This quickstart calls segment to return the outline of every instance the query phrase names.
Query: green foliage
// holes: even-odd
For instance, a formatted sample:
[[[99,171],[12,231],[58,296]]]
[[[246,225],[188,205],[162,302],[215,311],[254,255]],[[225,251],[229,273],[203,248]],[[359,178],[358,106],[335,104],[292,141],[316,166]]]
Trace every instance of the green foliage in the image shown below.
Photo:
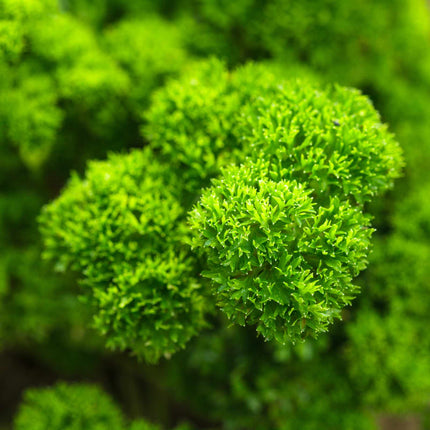
[[[6,139],[19,148],[20,157],[27,166],[37,168],[46,160],[52,147],[55,143],[63,117],[63,113],[57,105],[58,95],[53,80],[45,74],[36,74],[27,67],[19,71],[14,82],[10,82],[10,86],[3,94],[3,98],[0,108],[0,114],[7,134]]]
[[[95,385],[80,383],[67,383],[61,382],[51,387],[45,388],[32,388],[25,391],[22,402],[14,422],[14,430],[32,429],[37,430],[160,430],[161,427],[141,418],[128,423],[121,411],[111,398],[105,392]],[[190,430],[189,425],[183,424],[175,427],[175,430]]]
[[[89,28],[76,21],[71,16],[56,14],[58,15],[47,16],[35,24],[31,36],[31,46],[38,59],[50,65],[58,87],[59,95],[66,104],[67,109],[71,111],[69,115],[76,115],[90,132],[98,136],[109,136],[108,132],[112,133],[118,120],[118,116],[123,115],[120,101],[125,95],[129,87],[129,78],[108,55],[103,52],[99,46],[96,38]],[[92,122],[86,122],[84,118],[89,114]]]
[[[160,430],[160,428],[158,425],[154,424],[142,419],[138,419],[140,420],[132,421],[131,426],[130,425],[129,430]],[[190,427],[188,424],[184,423],[186,424],[181,424],[175,427],[173,430],[193,430],[193,427]]]
[[[172,80],[154,94],[150,108],[144,114],[146,121],[142,129],[144,137],[168,164],[181,173],[185,188],[193,194],[198,194],[202,187],[209,184],[209,179],[219,174],[221,167],[243,160],[249,149],[245,150],[244,141],[251,131],[238,128],[242,115],[242,110],[249,104],[256,103],[257,99],[264,96],[273,101],[272,97],[280,81],[299,76],[318,81],[308,70],[290,64],[287,68],[277,63],[250,64],[230,73],[222,61],[212,59],[191,64],[177,80]]]
[[[188,75],[181,81],[170,83],[156,94],[153,105],[146,115],[148,123],[144,130],[145,135],[155,148],[159,148],[168,162],[184,172],[187,187],[196,187],[197,177],[201,183],[219,173],[219,168],[232,162],[242,161],[247,154],[258,159],[263,156],[274,160],[273,169],[279,177],[309,182],[317,191],[326,195],[337,193],[350,197],[361,203],[392,186],[393,179],[398,176],[401,159],[398,145],[380,122],[380,117],[367,98],[353,90],[336,87],[323,88],[305,81],[283,80],[270,70],[259,66],[249,65],[232,74],[228,73],[219,62],[211,62],[203,66],[191,79]]]
[[[148,422],[144,420],[137,420],[133,422],[129,428],[129,430],[160,430],[160,427],[154,424]]]
[[[0,69],[6,78],[5,93],[0,103],[0,118],[5,125],[0,135],[5,142],[18,147],[24,163],[33,168],[39,168],[52,155],[52,151],[61,151],[61,158],[76,164],[77,155],[72,145],[81,139],[87,140],[86,157],[104,155],[107,149],[118,148],[134,145],[137,137],[137,123],[153,89],[162,84],[167,77],[178,73],[188,58],[175,26],[159,18],[146,17],[146,21],[129,20],[107,29],[105,37],[99,37],[92,28],[78,20],[70,14],[60,12],[56,3],[51,1],[37,2],[20,0],[19,2],[3,1],[0,5],[0,19],[8,29],[0,32],[0,48],[4,46],[0,55]]]
[[[79,379],[93,367],[92,378],[106,380],[131,417],[149,416],[167,427],[183,419],[213,430],[319,429],[368,430],[386,412],[419,415],[428,407],[430,380],[428,317],[430,215],[428,202],[430,174],[430,15],[427,0],[338,1],[244,0],[0,0],[0,343],[5,395],[0,395],[0,428],[10,428],[8,415],[21,388],[40,384],[58,374]],[[71,171],[83,172],[88,159],[104,159],[108,150],[123,151],[143,145],[151,147],[90,164],[81,180],[76,173],[57,199],[42,212],[41,221],[48,256],[62,274],[54,274],[41,262],[36,217],[42,206],[57,197]],[[90,320],[112,349],[127,349],[150,361],[172,356],[155,367],[136,362],[122,354],[102,351],[99,337],[92,335]],[[69,396],[45,398],[42,413],[51,420],[51,412],[77,402]],[[102,428],[160,429],[146,420],[129,422],[112,403],[123,426],[106,425]],[[369,212],[375,217],[375,246],[366,271],[353,279],[366,265],[371,228]],[[385,196],[399,172],[400,155],[395,139],[403,145],[406,176]],[[267,342],[246,324],[254,324],[265,337],[287,342]],[[311,338],[341,316],[327,335]],[[213,297],[209,296],[202,272],[211,277]],[[229,316],[211,313],[215,300]],[[75,423],[77,405],[70,420],[71,428],[89,428]],[[206,58],[214,54],[233,68],[228,70],[220,60]],[[186,219],[192,206],[192,232]],[[203,314],[213,327],[205,332]],[[197,257],[190,248],[190,242],[199,248]],[[346,306],[362,289],[352,308]],[[395,140],[382,123],[389,123]],[[35,428],[31,417],[24,427]],[[334,84],[358,87],[356,91]]]
[[[250,103],[244,110],[244,128],[252,131],[249,145],[255,158],[261,156],[270,157],[278,178],[289,178],[307,182],[314,190],[318,199],[333,194],[347,197],[360,204],[381,193],[393,185],[393,179],[399,175],[399,169],[402,162],[398,145],[380,122],[379,116],[372,106],[368,99],[351,90],[337,87],[328,89],[324,92],[300,82],[287,85],[272,98],[263,96],[255,103]],[[242,127],[242,135],[247,135]]]
[[[430,338],[426,325],[430,308],[430,300],[426,292],[429,288],[430,270],[428,263],[430,256],[430,247],[428,241],[419,242],[398,233],[376,243],[375,251],[371,260],[372,270],[366,273],[365,281],[370,286],[353,322],[347,327],[349,339],[348,351],[350,371],[362,393],[363,398],[373,407],[389,407],[397,411],[405,411],[405,399],[407,399],[406,408],[421,408],[423,399],[430,390],[430,363],[428,359],[428,350],[430,346]]]
[[[150,93],[162,84],[166,78],[176,74],[183,68],[188,59],[184,48],[181,43],[181,38],[177,28],[166,21],[162,20],[156,16],[143,19],[123,20],[118,24],[111,27],[106,31],[105,42],[107,50],[112,56],[126,71],[130,77],[132,88],[128,99],[137,121],[140,117],[142,108],[147,105]]]
[[[12,2],[6,2],[0,10],[0,19],[6,17],[11,23],[22,28],[21,42],[22,48],[11,58],[5,56],[6,63],[2,65],[6,79],[5,91],[0,104],[0,116],[5,125],[2,136],[6,144],[12,144],[18,147],[23,162],[33,168],[39,168],[49,157],[55,145],[64,145],[63,133],[72,119],[75,136],[83,133],[89,141],[93,137],[108,137],[118,130],[117,121],[124,113],[120,101],[124,97],[129,85],[129,78],[110,57],[103,53],[92,31],[66,14],[60,14],[53,2],[37,2],[20,0],[14,6]],[[86,117],[91,116],[90,122]]]
[[[430,173],[428,167],[430,160],[430,147],[428,137],[430,134],[430,126],[428,120],[430,116],[430,107],[428,103],[430,95],[430,87],[429,83],[413,80],[409,82],[404,80],[397,79],[396,81],[386,82],[383,93],[378,104],[385,117],[389,121],[393,124],[393,128],[397,137],[402,144],[404,151],[406,162],[406,179],[404,184],[401,189],[399,187],[399,197],[406,195],[416,186],[421,187],[422,183],[430,181]]]
[[[46,250],[46,256],[54,261],[58,270],[64,270],[69,267],[83,275],[83,285],[94,308],[94,326],[107,337],[107,346],[122,349],[129,349],[153,362],[163,355],[168,355],[180,348],[204,326],[204,301],[195,270],[195,262],[186,244],[188,233],[184,225],[184,212],[176,198],[175,178],[168,175],[165,166],[159,164],[149,151],[135,151],[127,155],[111,156],[108,161],[90,163],[85,179],[72,178],[61,197],[45,208],[40,219]]]
[[[399,200],[394,217],[393,223],[396,227],[396,231],[400,232],[403,236],[413,241],[425,243],[430,243],[430,203],[429,199],[430,191],[430,182],[421,184],[411,191],[407,197]]]
[[[157,12],[165,12],[169,14],[170,10],[175,6],[176,0],[141,0],[137,1],[117,0],[62,0],[63,8],[80,19],[96,27],[103,27],[119,20],[126,20],[137,17],[145,19],[148,14],[153,15]]]
[[[124,419],[120,410],[106,394],[95,386],[80,384],[68,385],[64,383],[60,383],[50,388],[42,389],[30,389],[25,393],[23,402],[15,420],[15,430],[22,430],[31,428],[35,430],[101,430],[116,429],[120,430],[125,428]]]
[[[66,337],[72,341],[81,340],[84,336],[90,317],[88,310],[77,298],[76,289],[71,286],[69,280],[52,274],[50,268],[40,264],[40,255],[38,249],[29,248],[25,251],[10,251],[0,257],[2,264],[0,287],[0,347],[13,346],[21,344],[42,343],[55,334]]]
[[[231,320],[240,324],[257,324],[257,330],[267,339],[275,339],[282,343],[326,331],[327,325],[340,316],[341,309],[351,301],[357,293],[357,287],[350,282],[366,265],[366,256],[372,230],[368,228],[368,221],[359,210],[333,196],[326,207],[318,207],[310,195],[311,191],[296,182],[282,180],[274,182],[267,173],[252,165],[225,171],[221,178],[214,181],[212,187],[206,190],[192,214],[192,227],[195,231],[194,246],[205,248],[208,259],[209,271],[204,273],[219,285],[216,291],[219,304]]]
[[[339,429],[366,430],[376,428],[372,416],[362,406],[359,394],[354,388],[346,373],[341,351],[337,348],[333,349],[328,336],[320,337],[317,342],[309,339],[304,343],[282,345],[272,342],[265,342],[255,335],[254,330],[237,326],[229,327],[221,322],[213,331],[203,333],[172,361],[166,379],[170,391],[189,404],[204,417],[223,422],[223,428],[264,430],[270,428],[285,430],[306,429]],[[189,385],[190,377],[196,382]]]
[[[56,9],[56,4],[55,0],[42,0],[38,1],[28,0],[1,0],[0,5],[0,60],[14,61],[22,54],[26,47],[26,36],[30,27],[35,20],[39,19],[46,14],[50,13]]]
[[[281,58],[288,62],[302,62],[334,80],[351,85],[386,85],[385,79],[394,75],[422,78],[428,71],[428,57],[430,22],[426,2],[421,0],[409,0],[381,1],[376,4],[369,0],[358,2],[347,2],[328,0],[308,0],[297,2],[290,0],[274,0],[263,2],[256,0],[241,0],[233,2],[226,0],[189,0],[188,4],[193,13],[184,17],[184,31],[191,49],[202,55],[211,53],[227,59],[231,63],[236,64],[250,58],[258,59],[270,57]]]
[[[177,171],[181,171],[185,187],[193,193],[198,193],[202,186],[208,182],[208,178],[218,174],[221,166],[237,160],[242,156],[240,142],[234,135],[235,118],[240,107],[239,93],[232,91],[228,73],[223,64],[215,59],[201,64],[186,73],[181,79],[172,81],[155,94],[153,102],[145,117],[147,124],[143,130],[144,135],[153,148],[160,151],[163,158]]]
[[[405,412],[413,408],[419,411],[423,406],[422,399],[426,397],[430,387],[428,353],[430,341],[425,325],[426,318],[422,317],[411,316],[408,312],[394,311],[381,315],[376,314],[373,309],[363,309],[358,316],[356,322],[348,328],[352,346],[350,352],[351,374],[362,392],[364,401],[372,407],[377,408],[391,409],[397,412]]]
[[[109,121],[115,125],[121,111],[118,103],[124,88],[128,86],[128,77],[98,45],[96,36],[91,30],[68,15],[59,13],[57,1],[10,0],[0,2],[0,21],[19,30],[19,39],[13,41],[11,46],[20,47],[12,55],[0,47],[0,67],[2,79],[0,85],[0,213],[1,258],[4,263],[4,289],[6,293],[2,298],[0,332],[3,348],[51,341],[56,336],[62,339],[84,338],[87,310],[77,299],[76,291],[70,284],[70,280],[52,275],[45,266],[41,265],[36,218],[41,206],[57,191],[71,164],[78,168],[80,158],[99,152],[98,147],[109,146],[109,142],[94,141],[95,136],[108,136],[113,131],[106,126],[106,112],[113,111]],[[76,146],[80,138],[85,142],[85,147]]]
[[[368,219],[358,205],[391,186],[401,164],[400,149],[367,99],[354,91],[337,87],[324,90],[302,81],[277,81],[277,75],[268,67],[249,65],[230,75],[217,60],[199,66],[196,78],[185,77],[189,87],[175,81],[159,92],[149,113],[146,130],[153,146],[171,166],[182,167],[183,177],[166,181],[166,166],[158,164],[149,151],[110,159],[108,163],[91,164],[85,181],[74,178],[60,198],[46,209],[41,220],[48,255],[62,269],[71,268],[83,274],[96,308],[95,326],[107,336],[109,347],[128,348],[152,361],[183,346],[202,326],[203,305],[196,276],[199,270],[184,244],[189,240],[186,225],[181,223],[188,203],[180,187],[195,193],[230,160],[255,159],[240,169],[229,167],[204,195],[192,215],[193,245],[207,250],[209,277],[218,284],[217,297],[220,306],[232,320],[241,324],[255,324],[264,337],[284,342],[322,333],[358,293],[351,280],[365,267],[371,232]]]
[[[398,1],[381,1],[376,5],[371,0],[357,3],[320,0],[317,5],[309,1],[297,3],[290,1],[275,0],[268,3],[258,30],[263,30],[262,38],[264,47],[276,56],[283,55],[305,58],[306,63],[312,67],[350,84],[361,85],[371,77],[374,82],[399,71],[412,72],[426,55],[415,56],[420,53],[424,54],[429,25],[424,2],[418,0]],[[318,13],[311,12],[317,6]],[[414,60],[410,60],[412,53]]]

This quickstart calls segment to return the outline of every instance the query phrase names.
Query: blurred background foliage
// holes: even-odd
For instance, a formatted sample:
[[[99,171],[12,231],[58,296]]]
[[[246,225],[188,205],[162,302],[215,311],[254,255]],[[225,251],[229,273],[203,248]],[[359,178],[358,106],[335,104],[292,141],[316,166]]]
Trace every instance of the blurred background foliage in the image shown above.
[[[358,2],[334,0],[134,0],[0,0],[0,429],[98,429],[111,428],[152,429],[152,421],[167,429],[188,421],[181,429],[313,429],[430,428],[430,136],[430,12],[427,0],[363,0]],[[40,259],[41,245],[36,221],[42,206],[57,196],[73,170],[81,174],[88,160],[106,157],[109,152],[141,147],[147,143],[151,100],[158,101],[164,95],[156,90],[167,82],[189,72],[202,59],[217,56],[232,68],[249,61],[263,62],[283,77],[296,76],[357,87],[369,96],[402,145],[406,161],[404,176],[387,196],[368,206],[377,228],[369,266],[359,280],[363,292],[329,333],[316,341],[281,347],[256,337],[253,329],[230,327],[222,316],[212,317],[211,325],[177,354],[155,366],[138,362],[127,354],[109,352],[92,328],[90,308],[79,296],[74,275],[57,275]],[[95,382],[106,389],[123,410],[89,386],[62,385],[40,392],[28,391],[18,412],[24,389],[55,384],[57,380]],[[100,405],[78,417],[69,406],[96,396]],[[43,421],[48,407],[57,421]]]

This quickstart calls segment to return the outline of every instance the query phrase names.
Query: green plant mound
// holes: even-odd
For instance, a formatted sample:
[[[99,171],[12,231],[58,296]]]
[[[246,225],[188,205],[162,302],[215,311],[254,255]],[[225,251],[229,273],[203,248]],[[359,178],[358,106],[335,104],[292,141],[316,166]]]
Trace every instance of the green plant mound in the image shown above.
[[[95,385],[80,383],[73,384],[60,382],[50,388],[41,388],[27,389],[24,393],[23,399],[14,421],[14,430],[25,430],[29,429],[40,430],[161,430],[161,427],[144,419],[129,421],[125,418],[122,412],[109,396],[105,392]],[[174,430],[192,430],[187,424],[177,425]]]
[[[270,159],[272,175],[276,174],[277,178],[292,179],[308,183],[315,191],[315,196],[322,201],[329,196],[338,195],[349,199],[354,203],[362,204],[392,187],[394,178],[399,176],[402,159],[399,145],[381,122],[380,117],[368,98],[362,95],[356,90],[335,86],[320,87],[301,81],[282,82],[275,88],[271,88],[254,97],[241,112],[239,128],[253,159]]]
[[[30,429],[39,430],[120,430],[125,429],[124,420],[121,412],[109,397],[96,386],[81,384],[68,385],[62,382],[52,387],[44,389],[33,389],[27,390],[15,420],[14,430],[26,430]]]
[[[352,284],[352,278],[365,268],[367,251],[372,230],[368,228],[369,220],[356,208],[336,197],[332,197],[327,207],[318,206],[310,195],[312,191],[294,181],[281,180],[276,182],[270,179],[262,166],[251,165],[225,170],[221,178],[213,181],[212,187],[206,190],[191,215],[191,225],[195,233],[193,245],[206,251],[209,269],[205,274],[217,285],[216,292],[218,303],[231,320],[240,324],[257,324],[257,330],[267,339],[274,339],[283,343],[326,331],[327,327],[335,318],[339,318],[342,308],[350,303],[357,293],[357,287]]]
[[[220,168],[229,164],[243,161],[245,153],[244,140],[250,131],[246,130],[245,135],[241,135],[242,131],[237,127],[242,109],[246,103],[273,90],[284,77],[295,76],[299,73],[309,73],[294,67],[285,69],[275,63],[259,64],[252,63],[238,69],[234,73],[229,72],[222,61],[213,58],[209,60],[192,63],[179,78],[172,80],[153,94],[151,107],[143,114],[146,122],[142,129],[144,137],[166,162],[181,173],[186,189],[198,194],[203,186],[209,185],[209,179],[219,174]]]
[[[181,170],[187,187],[196,191],[212,177],[218,175],[221,167],[233,162],[242,162],[247,154],[254,159],[272,159],[272,171],[280,178],[307,181],[323,198],[334,193],[344,195],[361,204],[392,186],[394,178],[398,176],[402,161],[399,146],[381,122],[380,117],[369,100],[355,90],[334,86],[323,86],[310,80],[285,79],[269,67],[250,64],[230,74],[220,62],[212,61],[202,65],[197,71],[168,84],[155,95],[153,105],[146,114],[147,123],[143,133],[169,164]]]
[[[221,166],[236,161],[242,157],[241,142],[234,134],[235,120],[241,105],[240,94],[231,89],[229,74],[222,62],[213,59],[209,61],[200,63],[186,71],[180,79],[168,82],[166,86],[155,93],[150,107],[145,114],[146,124],[143,129],[144,136],[150,144],[173,169],[180,171],[186,188],[192,192],[199,193],[202,186],[210,184],[208,179],[218,174]]]
[[[128,349],[150,361],[156,361],[161,355],[169,355],[182,347],[204,324],[203,314],[204,304],[196,274],[195,262],[185,242],[188,234],[184,224],[184,211],[176,200],[175,179],[154,159],[149,151],[135,151],[127,155],[112,155],[108,161],[90,163],[84,180],[74,176],[60,197],[45,208],[40,218],[41,229],[46,247],[46,256],[54,261],[58,270],[72,269],[82,274],[82,283],[89,299],[95,307],[94,325],[107,339],[107,345],[113,348]]]
[[[4,70],[7,83],[7,88],[2,89],[2,100],[0,104],[0,117],[4,125],[2,140],[11,143],[11,147],[18,148],[19,157],[30,168],[37,168],[47,159],[51,150],[55,143],[63,120],[64,114],[58,106],[58,96],[53,79],[42,73],[36,73],[28,67],[23,67],[16,69],[8,68]]]

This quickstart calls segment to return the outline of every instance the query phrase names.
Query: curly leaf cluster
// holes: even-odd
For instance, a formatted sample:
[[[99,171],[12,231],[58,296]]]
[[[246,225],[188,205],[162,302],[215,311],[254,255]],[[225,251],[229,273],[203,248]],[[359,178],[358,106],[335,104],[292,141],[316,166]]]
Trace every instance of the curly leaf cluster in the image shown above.
[[[216,292],[219,305],[231,320],[240,324],[256,324],[257,330],[267,339],[275,339],[283,343],[287,341],[326,331],[327,325],[339,316],[342,308],[349,304],[359,290],[351,281],[366,265],[366,257],[372,230],[368,228],[368,220],[359,209],[339,200],[337,196],[331,198],[327,207],[317,205],[311,195],[311,191],[296,181],[282,180],[275,182],[253,164],[225,170],[221,178],[213,181],[213,186],[204,192],[191,217],[192,227],[196,233],[193,242],[194,246],[205,248],[210,270],[204,273],[218,285]]]
[[[97,387],[92,385],[59,383],[53,387],[42,389],[30,389],[25,392],[23,401],[15,419],[14,430],[21,430],[31,429],[38,430],[101,430],[116,429],[121,430],[125,429],[125,421],[122,413],[109,396]]]
[[[276,67],[249,64],[230,74],[219,61],[213,60],[200,66],[192,73],[186,74],[181,80],[171,82],[156,93],[153,104],[145,115],[148,123],[144,128],[144,133],[153,147],[159,150],[168,163],[181,170],[188,187],[197,194],[210,178],[218,175],[222,167],[232,163],[242,163],[247,155],[252,159],[263,157],[273,160],[271,169],[280,177],[309,182],[316,191],[329,196],[333,193],[346,195],[361,204],[392,186],[394,178],[398,177],[402,159],[398,144],[380,121],[380,117],[367,97],[361,95],[359,91],[341,87],[320,85],[313,80],[283,79]],[[293,68],[291,74],[298,72]]]
[[[181,79],[172,81],[155,93],[151,107],[145,114],[147,122],[143,129],[143,133],[153,148],[160,152],[163,159],[176,170],[181,170],[186,188],[196,195],[203,186],[209,184],[209,179],[219,173],[220,166],[240,160],[243,156],[240,140],[234,135],[237,112],[241,106],[240,93],[232,92],[229,74],[221,62],[214,59],[200,64],[183,75]]]
[[[162,355],[169,355],[182,347],[204,325],[203,316],[204,307],[199,283],[196,277],[195,261],[185,243],[188,234],[184,224],[184,212],[177,200],[173,181],[167,177],[165,167],[156,162],[149,151],[135,151],[127,155],[111,156],[108,161],[90,163],[86,176],[83,180],[75,176],[59,198],[43,210],[40,220],[46,248],[46,256],[56,261],[57,269],[63,270],[69,267],[83,274],[83,284],[95,309],[94,324],[98,331],[107,336],[107,346],[123,349],[129,349],[150,361],[155,361]]]
[[[140,419],[129,422],[124,416],[122,412],[109,395],[95,385],[81,383],[69,384],[61,382],[51,387],[35,389],[29,389],[24,393],[24,397],[14,421],[14,430],[25,430],[29,429],[40,430],[161,430],[160,426],[144,419]],[[185,424],[176,426],[174,430],[192,430]]]
[[[398,144],[380,121],[380,117],[368,98],[364,96],[357,90],[337,86],[319,87],[307,82],[296,80],[272,87],[261,96],[254,96],[241,112],[238,125],[252,159],[271,159],[270,171],[279,179],[293,179],[308,183],[318,197],[323,200],[334,195],[349,199],[360,205],[393,186],[393,180],[398,177],[402,159]]]

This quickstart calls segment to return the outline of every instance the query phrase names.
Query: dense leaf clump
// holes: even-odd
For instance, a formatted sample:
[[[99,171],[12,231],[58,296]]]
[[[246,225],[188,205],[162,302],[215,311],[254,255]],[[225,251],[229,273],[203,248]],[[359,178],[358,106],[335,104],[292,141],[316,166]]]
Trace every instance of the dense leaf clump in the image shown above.
[[[15,420],[15,430],[22,430],[30,428],[36,430],[101,430],[116,429],[120,430],[125,428],[124,419],[120,410],[106,394],[95,386],[82,384],[68,385],[64,383],[60,383],[50,388],[29,390],[25,393],[23,402]]]
[[[228,71],[220,61],[212,60],[197,65],[196,70],[187,71],[179,80],[173,80],[154,95],[153,102],[145,115],[147,123],[144,127],[143,134],[155,150],[159,151],[162,158],[176,170],[181,171],[185,187],[194,194],[198,194],[203,184],[209,184],[208,179],[219,173],[220,166],[236,161],[242,157],[241,140],[234,134],[237,115],[241,105],[240,94],[232,88]]]
[[[361,204],[380,194],[393,185],[393,179],[399,176],[399,168],[402,164],[401,155],[398,144],[382,123],[379,115],[368,99],[357,91],[340,87],[319,88],[304,82],[300,81],[282,85],[272,94],[257,96],[247,105],[242,114],[243,123],[246,130],[252,130],[249,139],[251,157],[257,159],[262,155],[272,160],[270,169],[277,178],[289,178],[308,183],[315,192],[315,197],[321,202],[329,196],[337,195],[349,199],[354,203]],[[247,135],[241,126],[241,136]]]
[[[111,156],[108,161],[90,163],[84,180],[74,176],[60,198],[45,208],[41,218],[41,228],[45,238],[46,256],[55,261],[57,269],[64,270],[69,267],[83,274],[82,282],[89,298],[95,307],[94,326],[106,336],[108,346],[123,349],[129,349],[151,361],[180,349],[204,325],[203,314],[205,308],[200,286],[195,269],[195,260],[185,243],[188,233],[184,224],[184,211],[177,201],[173,178],[168,176],[165,167],[157,162],[148,150],[122,155]]]
[[[30,428],[38,430],[160,430],[160,426],[143,419],[128,422],[119,408],[105,392],[95,385],[85,384],[69,384],[61,382],[51,387],[42,389],[30,389],[25,392],[23,401],[16,416],[14,430],[22,430]],[[191,430],[185,423],[176,427],[175,430]]]
[[[273,68],[250,64],[230,74],[219,62],[211,62],[201,67],[198,72],[168,84],[156,94],[153,104],[146,115],[148,123],[144,130],[145,135],[168,162],[184,172],[187,186],[192,186],[197,178],[204,181],[218,174],[221,167],[230,163],[243,161],[245,156],[258,159],[262,156],[272,159],[272,168],[278,177],[308,181],[320,194],[340,193],[362,203],[392,186],[393,179],[398,176],[401,159],[398,145],[381,121],[379,115],[367,98],[356,91],[340,87],[324,87],[308,80],[284,79]]]
[[[217,284],[216,292],[219,304],[232,321],[242,324],[257,324],[257,330],[267,339],[276,339],[282,343],[326,331],[327,325],[340,316],[341,309],[351,301],[357,293],[357,287],[350,282],[365,266],[371,231],[368,221],[359,208],[351,207],[348,202],[341,202],[338,197],[332,197],[326,207],[317,205],[310,195],[312,191],[297,182],[285,180],[272,181],[267,173],[258,171],[258,167],[246,165],[238,169],[229,169],[205,191],[199,203],[192,213],[192,226],[196,234],[194,245],[204,248],[208,257],[209,271],[205,273]]]

